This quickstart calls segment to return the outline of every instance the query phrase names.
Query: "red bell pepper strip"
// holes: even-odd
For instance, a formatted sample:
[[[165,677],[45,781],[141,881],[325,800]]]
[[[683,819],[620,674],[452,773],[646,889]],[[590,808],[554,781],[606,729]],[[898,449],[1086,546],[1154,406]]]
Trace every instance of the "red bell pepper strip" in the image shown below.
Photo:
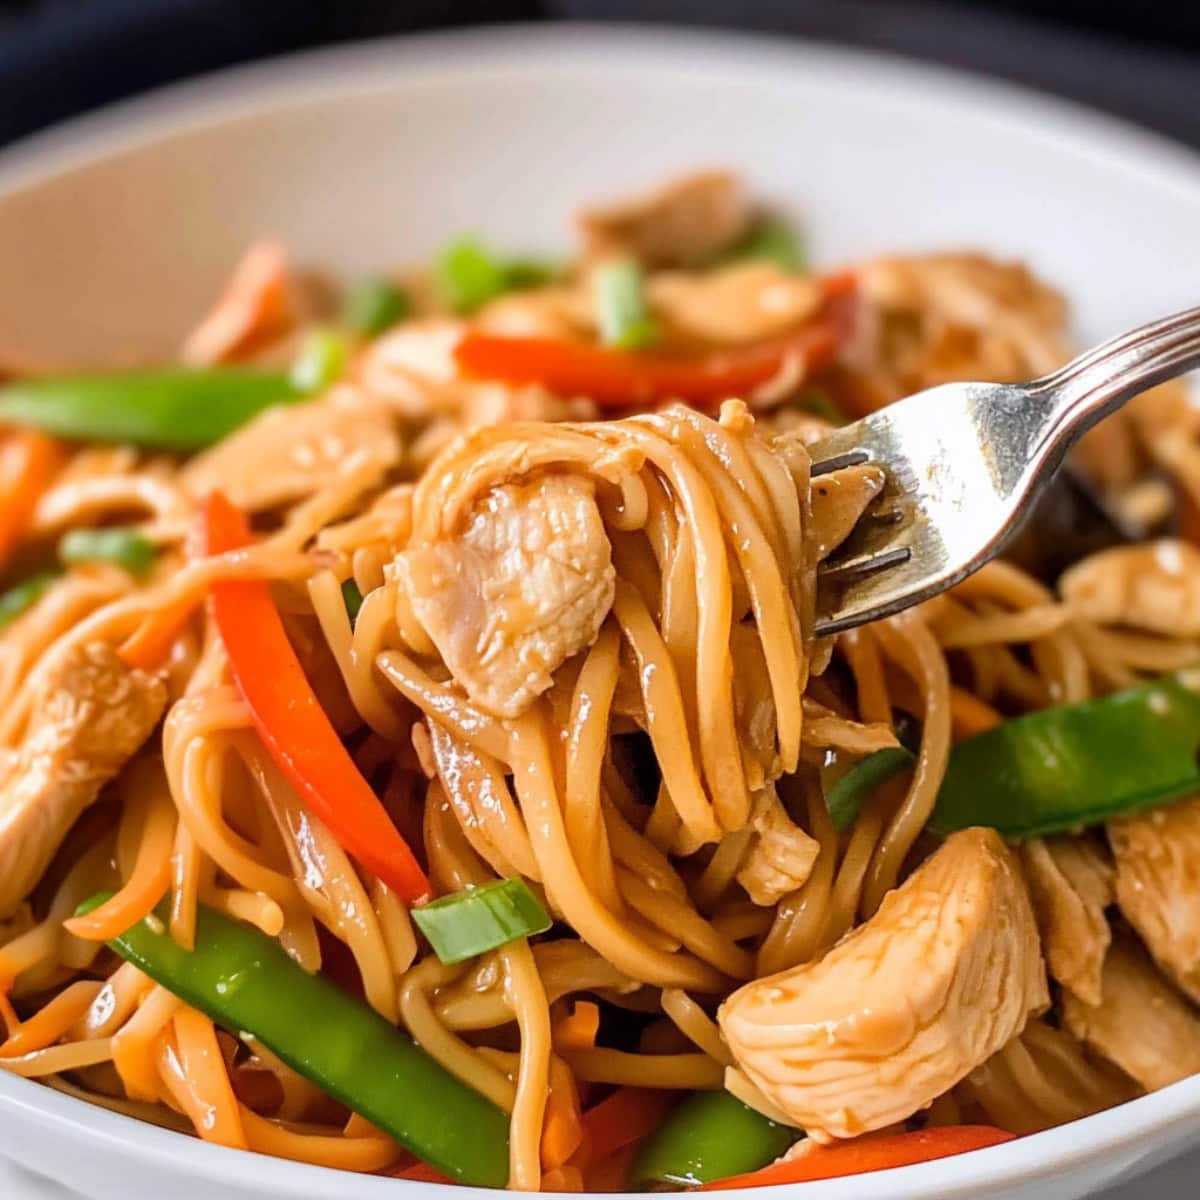
[[[325,823],[342,847],[413,906],[429,899],[432,889],[419,863],[345,749],[309,685],[265,582],[236,580],[214,583],[209,590],[213,617],[229,657],[232,672],[264,745],[300,794],[308,808]],[[245,516],[218,492],[208,498],[203,512],[205,550],[211,556],[245,546],[253,541]]]
[[[706,1183],[700,1190],[723,1190],[781,1184],[790,1184],[849,1176],[935,1160],[1010,1141],[1015,1135],[996,1128],[985,1126],[949,1126],[889,1136],[869,1136],[838,1144],[812,1148],[789,1159],[782,1160],[756,1171]]]
[[[455,359],[464,372],[475,377],[521,385],[539,384],[560,395],[587,395],[603,407],[622,408],[675,399],[701,405],[747,394],[770,381],[794,361],[806,374],[830,364],[850,331],[854,281],[850,274],[840,274],[823,280],[826,302],[818,318],[794,333],[689,356],[632,351],[550,338],[498,336],[477,331],[468,332],[455,349]]]

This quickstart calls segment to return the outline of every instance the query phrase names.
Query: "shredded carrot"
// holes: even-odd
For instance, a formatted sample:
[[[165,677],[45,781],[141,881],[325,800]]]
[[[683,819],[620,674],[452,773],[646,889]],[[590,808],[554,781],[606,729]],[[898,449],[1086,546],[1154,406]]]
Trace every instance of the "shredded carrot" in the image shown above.
[[[238,1102],[234,1094],[212,1022],[196,1010],[184,1007],[175,1013],[171,1029],[159,1042],[159,1070],[165,1084],[180,1107],[192,1122],[198,1136],[207,1141],[242,1149],[249,1148]]]
[[[83,980],[70,985],[27,1020],[9,1028],[7,1040],[0,1046],[0,1058],[14,1058],[48,1047],[57,1041],[88,1009],[104,984],[96,980]]]
[[[276,1157],[336,1169],[363,1172],[383,1170],[398,1157],[399,1151],[392,1139],[380,1133],[332,1135],[307,1133],[293,1130],[261,1116],[245,1105],[239,1104],[239,1116],[246,1133],[250,1149]]]
[[[174,643],[202,602],[201,598],[191,595],[185,595],[148,616],[117,650],[118,655],[127,666],[151,671],[161,665],[168,656]]]
[[[0,567],[9,558],[26,534],[37,502],[65,461],[67,452],[61,442],[35,430],[20,429],[9,432],[0,444]]]
[[[1014,1135],[992,1127],[982,1126],[946,1126],[933,1129],[890,1135],[871,1135],[826,1146],[813,1145],[806,1151],[781,1160],[757,1171],[707,1183],[700,1190],[720,1190],[805,1182],[856,1175],[929,1161],[995,1145],[1012,1140]]]
[[[565,1165],[545,1172],[542,1179],[542,1191],[553,1193],[577,1193],[585,1191],[583,1172],[577,1167],[569,1165]]]
[[[953,685],[950,690],[951,719],[954,738],[960,740],[985,731],[1001,723],[1004,718],[993,707],[964,689]]]
[[[637,1144],[630,1144],[602,1158],[594,1156],[584,1172],[588,1192],[607,1193],[628,1191],[628,1178],[634,1157],[638,1151]]]
[[[13,1007],[5,987],[0,986],[0,1018],[4,1023],[6,1037],[10,1037],[18,1030],[22,1023],[19,1016]]]
[[[550,1057],[549,1088],[544,1116],[541,1143],[541,1160],[543,1168],[549,1171],[562,1167],[579,1148],[584,1136],[578,1090],[574,1075],[565,1062],[555,1054]]]
[[[596,1003],[589,1001],[577,1001],[568,1015],[562,1017],[554,1024],[553,1039],[555,1047],[559,1049],[586,1049],[594,1047],[599,1028],[600,1010]]]
[[[129,878],[118,892],[86,916],[71,918],[63,922],[64,929],[75,936],[92,941],[106,941],[123,932],[149,914],[165,893],[170,883],[177,811],[164,787],[138,793],[147,798],[145,822],[133,869]]]
[[[215,306],[187,338],[182,351],[183,361],[193,366],[207,366],[227,361],[249,352],[285,332],[294,318],[286,256],[281,243],[269,240],[253,244],[240,259]]]
[[[401,1168],[388,1172],[393,1177],[414,1181],[440,1183],[448,1184],[454,1182],[434,1167],[421,1161],[417,1161]]]
[[[622,1087],[583,1114],[583,1125],[590,1142],[590,1150],[593,1161],[601,1161],[621,1149],[645,1137],[656,1129],[678,1098],[675,1092],[629,1087]]]

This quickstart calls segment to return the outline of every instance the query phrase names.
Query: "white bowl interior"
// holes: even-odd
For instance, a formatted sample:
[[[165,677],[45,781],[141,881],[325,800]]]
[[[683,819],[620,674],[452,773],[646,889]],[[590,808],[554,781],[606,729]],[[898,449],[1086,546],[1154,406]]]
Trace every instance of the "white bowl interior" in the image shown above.
[[[167,357],[248,240],[267,231],[282,236],[298,260],[352,273],[423,257],[447,237],[470,228],[510,248],[550,250],[566,246],[574,206],[699,164],[725,164],[744,170],[756,188],[804,221],[816,260],[829,264],[890,250],[977,246],[1025,258],[1073,297],[1081,335],[1090,339],[1195,300],[1200,264],[1200,162],[1184,151],[1111,121],[1024,92],[856,53],[730,37],[632,31],[526,31],[425,37],[330,52],[238,71],[118,108],[28,143],[0,159],[0,351],[53,364]],[[391,1196],[428,1185],[361,1179],[214,1149],[83,1106],[0,1072],[0,1151],[97,1196],[159,1195],[248,1197]],[[1200,1117],[1200,1078],[1111,1113],[964,1159],[805,1188],[805,1197],[1075,1196],[1179,1149]]]

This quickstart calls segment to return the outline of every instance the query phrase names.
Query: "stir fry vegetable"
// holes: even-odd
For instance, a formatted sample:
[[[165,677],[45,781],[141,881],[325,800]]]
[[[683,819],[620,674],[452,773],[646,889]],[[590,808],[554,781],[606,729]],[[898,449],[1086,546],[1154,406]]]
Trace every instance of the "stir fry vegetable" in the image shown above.
[[[509,291],[536,286],[548,282],[553,273],[549,268],[531,259],[501,259],[475,237],[463,237],[448,245],[439,256],[435,265],[435,273],[439,288],[451,308],[461,315],[470,315],[491,300]]]
[[[518,878],[511,878],[447,895],[412,911],[414,921],[429,940],[439,959],[446,964],[457,963],[520,938],[543,932],[551,927],[552,921],[526,883]]]
[[[352,626],[356,621],[364,601],[364,596],[353,578],[348,578],[341,584],[341,592],[348,616]]]
[[[760,259],[773,262],[783,270],[792,271],[804,270],[805,256],[801,241],[789,223],[779,217],[767,215],[756,221],[745,238],[734,248],[729,257],[736,259]]]
[[[1013,839],[1074,829],[1161,804],[1200,790],[1200,678],[1184,672],[1087,702],[1048,708],[1002,722],[953,746],[929,827],[940,835],[975,826],[988,826]],[[905,748],[889,748],[864,757],[827,789],[826,800],[835,828],[849,828],[863,803],[883,781],[915,764],[915,756]]]
[[[335,381],[343,373],[348,355],[348,349],[344,337],[335,331],[328,329],[317,329],[308,334],[290,371],[289,380],[294,388],[302,392],[313,392],[321,390]]]
[[[375,1012],[321,976],[309,974],[296,965],[277,942],[248,925],[199,906],[194,950],[187,951],[172,939],[159,919],[145,918],[107,944],[150,977],[238,1037],[249,1032],[297,1072],[459,1183],[503,1188],[508,1178],[508,1124],[506,1115],[451,1074]],[[77,915],[84,916],[110,898],[105,892],[81,905]]]
[[[265,746],[302,796],[306,805],[324,822],[343,847],[412,905],[427,899],[431,889],[424,872],[342,744],[306,678],[265,582],[251,580],[215,582],[211,589],[213,617],[230,659],[231,669]],[[245,546],[253,541],[245,517],[217,493],[207,501],[203,518],[207,553],[215,554]]]
[[[408,315],[412,303],[406,292],[386,279],[373,278],[361,281],[347,292],[342,311],[342,322],[354,333],[361,337],[374,337]]]
[[[657,330],[649,309],[645,293],[643,271],[635,260],[617,260],[598,267],[593,276],[597,320],[602,342],[606,345],[628,350],[645,348],[657,341]]]
[[[1167,676],[1141,686],[1087,702],[1041,710],[1005,722],[956,746],[952,752],[930,825],[941,835],[973,825],[987,825],[1010,837],[1035,836],[1074,828],[1164,803],[1200,789],[1200,694],[1195,677]]]
[[[888,1136],[867,1136],[848,1143],[825,1146],[812,1146],[789,1160],[772,1164],[764,1169],[707,1183],[702,1190],[719,1190],[805,1182],[850,1176],[924,1162],[951,1156],[1013,1140],[1013,1134],[989,1126],[951,1126]]]
[[[779,1157],[799,1135],[797,1131],[769,1120],[724,1091],[696,1092],[677,1106],[640,1151],[634,1163],[630,1184],[637,1189],[666,1185],[694,1186],[757,1169]]]
[[[284,375],[246,368],[225,367],[202,370],[172,369],[131,373],[18,380],[0,388],[0,423],[30,428],[72,439],[131,444],[142,448],[184,452],[202,449],[220,440],[268,406],[297,398],[297,393]]]
[[[52,572],[41,572],[26,579],[0,594],[0,630],[34,605],[54,580],[55,576]]]
[[[8,434],[0,444],[0,566],[24,536],[38,498],[49,485],[65,458],[64,450],[56,440],[36,431],[20,429]],[[0,389],[1,398],[6,389]]]
[[[134,576],[144,575],[152,565],[156,556],[156,547],[150,540],[136,530],[117,527],[95,529],[77,529],[68,531],[60,540],[58,547],[59,560],[66,566],[99,561],[110,562],[122,567]]]

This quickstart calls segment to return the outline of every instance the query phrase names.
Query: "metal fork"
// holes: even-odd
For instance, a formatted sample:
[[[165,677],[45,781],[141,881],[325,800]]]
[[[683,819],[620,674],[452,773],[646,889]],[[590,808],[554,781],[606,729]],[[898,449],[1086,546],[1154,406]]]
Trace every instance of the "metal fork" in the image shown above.
[[[818,635],[832,634],[900,611],[952,587],[997,555],[1072,446],[1087,429],[1144,390],[1200,366],[1200,306],[1147,324],[1099,345],[1053,373],[1023,384],[956,383],[938,386],[913,395],[859,421],[836,430],[810,448],[814,476],[869,462],[884,466],[889,478],[884,493],[835,555],[819,568]]]

